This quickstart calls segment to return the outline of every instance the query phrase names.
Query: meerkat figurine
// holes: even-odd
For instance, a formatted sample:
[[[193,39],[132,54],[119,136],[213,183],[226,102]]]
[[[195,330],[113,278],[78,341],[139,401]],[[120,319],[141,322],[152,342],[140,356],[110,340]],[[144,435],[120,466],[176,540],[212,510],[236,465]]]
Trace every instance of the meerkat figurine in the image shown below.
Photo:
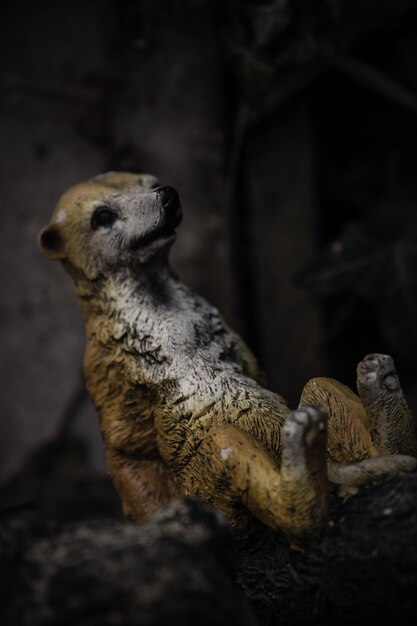
[[[61,196],[50,221],[39,236],[40,247],[47,257],[60,260],[75,286],[84,315],[87,340],[84,364],[87,386],[99,414],[109,470],[120,496],[125,514],[140,522],[158,506],[180,495],[194,494],[218,508],[234,528],[243,528],[253,516],[297,542],[321,528],[326,518],[330,481],[352,490],[367,482],[413,469],[417,464],[417,440],[415,423],[401,390],[391,357],[371,354],[358,365],[358,396],[337,381],[321,378],[308,382],[302,394],[300,408],[292,413],[283,398],[263,387],[256,360],[240,338],[226,325],[216,309],[185,286],[171,270],[167,257],[183,215],[177,190],[160,184],[154,176],[129,173],[107,173],[75,186]]]

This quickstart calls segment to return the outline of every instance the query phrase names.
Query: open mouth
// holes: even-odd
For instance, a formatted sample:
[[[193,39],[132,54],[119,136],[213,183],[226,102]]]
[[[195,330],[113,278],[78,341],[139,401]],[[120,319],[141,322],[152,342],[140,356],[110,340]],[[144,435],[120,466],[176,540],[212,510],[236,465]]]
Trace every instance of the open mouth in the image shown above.
[[[159,241],[162,243],[167,243],[174,239],[176,235],[176,231],[172,226],[166,225],[162,225],[156,228],[151,232],[141,237],[133,239],[129,247],[131,251],[139,250],[145,248],[149,246],[154,242]]]

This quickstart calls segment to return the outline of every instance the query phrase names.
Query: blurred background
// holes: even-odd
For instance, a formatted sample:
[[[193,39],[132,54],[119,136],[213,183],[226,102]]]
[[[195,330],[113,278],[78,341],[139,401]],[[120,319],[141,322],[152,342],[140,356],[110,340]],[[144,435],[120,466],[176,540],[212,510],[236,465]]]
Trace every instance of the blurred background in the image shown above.
[[[63,190],[108,169],[149,172],[180,191],[185,217],[172,253],[172,263],[184,281],[215,304],[256,353],[274,389],[296,406],[303,384],[311,377],[326,374],[354,387],[356,364],[368,351],[392,353],[412,407],[417,411],[416,349],[417,338],[417,2],[409,0],[187,0],[40,0],[33,2],[3,0],[1,11],[1,186],[1,300],[0,495],[4,507],[36,501],[57,517],[75,517],[88,508],[97,515],[118,507],[106,475],[97,417],[84,388],[82,369],[84,335],[81,314],[71,285],[60,266],[42,258],[35,241]]]

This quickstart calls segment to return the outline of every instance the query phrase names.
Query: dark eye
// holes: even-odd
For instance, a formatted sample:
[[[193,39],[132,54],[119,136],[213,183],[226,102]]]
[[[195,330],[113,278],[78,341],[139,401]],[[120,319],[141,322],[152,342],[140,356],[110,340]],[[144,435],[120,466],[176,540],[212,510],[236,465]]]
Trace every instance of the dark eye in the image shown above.
[[[117,218],[116,212],[106,207],[97,207],[92,216],[91,225],[94,230],[100,227],[109,227],[113,225]]]

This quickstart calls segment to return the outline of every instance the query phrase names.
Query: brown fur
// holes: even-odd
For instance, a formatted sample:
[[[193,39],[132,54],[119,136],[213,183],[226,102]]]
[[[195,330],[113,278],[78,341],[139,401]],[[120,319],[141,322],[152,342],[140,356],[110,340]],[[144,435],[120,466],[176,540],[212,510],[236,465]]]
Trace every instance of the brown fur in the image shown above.
[[[47,256],[61,261],[74,282],[85,315],[87,344],[84,364],[88,388],[98,410],[110,471],[127,515],[141,521],[159,505],[181,494],[196,494],[219,508],[234,527],[248,522],[248,512],[295,539],[320,527],[326,515],[328,484],[326,465],[326,420],[320,409],[304,409],[291,413],[282,397],[263,388],[256,361],[242,341],[225,325],[217,310],[184,286],[171,271],[166,257],[181,215],[174,189],[160,188],[154,176],[112,173],[73,187],[60,200],[49,224],[40,235],[40,246]],[[401,456],[379,457],[383,447],[372,440],[371,420],[359,397],[338,382],[317,378],[306,385],[301,403],[324,408],[330,415],[329,441],[330,475],[338,483],[355,485],[416,466],[414,458]],[[387,409],[384,419],[389,423],[391,410]],[[379,402],[383,409],[387,404],[385,397]],[[396,452],[401,453],[401,433]]]

